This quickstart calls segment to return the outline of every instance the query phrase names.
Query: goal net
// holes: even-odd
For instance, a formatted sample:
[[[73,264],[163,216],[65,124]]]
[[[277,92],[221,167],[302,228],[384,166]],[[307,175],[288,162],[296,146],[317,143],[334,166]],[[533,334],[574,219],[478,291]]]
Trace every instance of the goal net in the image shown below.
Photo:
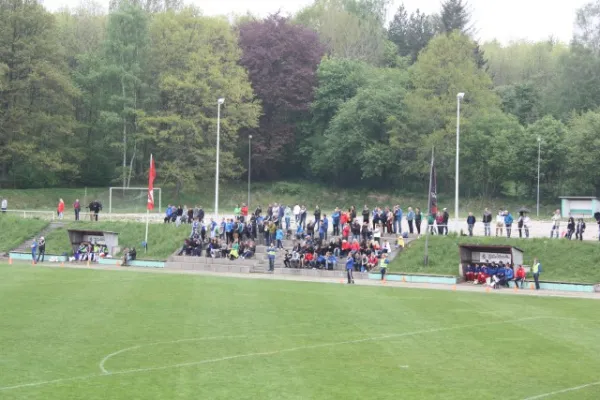
[[[125,188],[121,187],[110,187],[108,203],[104,205],[106,211],[110,213],[145,213],[147,209],[148,199],[148,188],[134,187]],[[161,212],[162,208],[161,199],[162,201],[162,195],[161,188],[154,188],[154,213]]]

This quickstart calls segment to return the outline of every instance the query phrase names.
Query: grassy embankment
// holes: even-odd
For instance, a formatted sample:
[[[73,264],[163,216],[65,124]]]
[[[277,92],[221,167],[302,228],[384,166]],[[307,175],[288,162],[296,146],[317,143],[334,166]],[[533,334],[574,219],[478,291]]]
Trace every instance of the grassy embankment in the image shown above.
[[[0,254],[11,250],[17,247],[26,240],[31,238],[41,231],[48,225],[48,221],[37,219],[24,219],[8,214],[0,214]]]
[[[458,275],[459,254],[458,245],[466,243],[473,244],[509,244],[524,250],[524,261],[525,265],[531,265],[534,257],[538,257],[542,263],[543,267],[542,280],[553,281],[584,283],[600,283],[600,245],[596,242],[582,242],[573,240],[540,238],[541,239],[520,239],[443,236],[431,236],[429,243],[429,264],[426,268],[423,264],[424,256],[425,238],[413,241],[404,252],[399,255],[391,264],[389,272],[424,273],[451,275]]]
[[[259,204],[265,209],[268,204],[275,202],[285,204],[304,203],[311,212],[317,204],[327,213],[337,206],[346,207],[353,205],[360,209],[366,203],[369,207],[399,204],[403,207],[421,207],[424,211],[427,206],[427,193],[405,193],[389,191],[380,191],[361,189],[343,189],[305,182],[274,182],[252,184],[251,201],[252,208]],[[53,188],[49,189],[0,190],[0,196],[8,198],[10,209],[42,210],[55,211],[59,197],[65,199],[67,212],[71,213],[71,204],[78,197],[84,206],[94,199],[100,200],[104,206],[104,212],[108,212],[109,202],[109,188],[86,188],[69,189]],[[485,199],[477,197],[461,199],[460,205],[462,214],[472,210],[478,216],[486,206],[494,211],[500,208],[506,208],[514,212],[524,205],[535,211],[535,199],[524,200],[515,198],[507,198]],[[207,211],[212,211],[214,203],[214,185],[210,184],[199,189],[182,192],[177,197],[172,190],[165,189],[162,194],[162,209],[169,203],[193,205],[200,204]],[[127,192],[124,199],[121,191],[113,190],[113,212],[145,212],[147,194],[143,191]],[[219,207],[222,212],[231,212],[236,204],[247,201],[247,186],[244,182],[236,184],[225,184],[221,186]],[[548,218],[559,205],[558,198],[541,206],[540,213],[541,218]],[[454,193],[440,193],[438,197],[440,206],[453,210]],[[155,200],[158,208],[158,193],[155,193]]]

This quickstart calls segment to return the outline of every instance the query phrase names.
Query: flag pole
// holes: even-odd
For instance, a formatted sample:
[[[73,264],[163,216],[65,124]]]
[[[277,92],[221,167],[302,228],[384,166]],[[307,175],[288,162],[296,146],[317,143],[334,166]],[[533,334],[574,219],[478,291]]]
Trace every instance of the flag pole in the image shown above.
[[[429,217],[431,214],[431,197],[433,172],[434,154],[434,147],[432,147],[432,154],[430,168],[430,176],[428,190],[429,194],[428,195],[428,209],[427,218],[425,247],[424,260],[424,265],[427,266],[428,264],[428,246],[430,230],[429,221]]]

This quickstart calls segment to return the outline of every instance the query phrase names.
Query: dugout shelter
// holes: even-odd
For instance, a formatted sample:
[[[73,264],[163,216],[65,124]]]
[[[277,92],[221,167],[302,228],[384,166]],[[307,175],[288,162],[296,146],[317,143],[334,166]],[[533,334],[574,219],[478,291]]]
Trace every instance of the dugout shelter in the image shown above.
[[[118,242],[118,237],[119,233],[110,231],[92,230],[70,229],[69,228],[68,233],[73,252],[77,251],[81,243],[88,242],[100,245],[106,245],[110,255],[115,256],[120,250]]]
[[[465,277],[466,267],[471,264],[491,263],[493,262],[498,263],[503,262],[504,264],[523,265],[523,250],[513,246],[507,245],[484,245],[464,244],[459,246],[459,253],[460,257],[459,272],[460,276]]]

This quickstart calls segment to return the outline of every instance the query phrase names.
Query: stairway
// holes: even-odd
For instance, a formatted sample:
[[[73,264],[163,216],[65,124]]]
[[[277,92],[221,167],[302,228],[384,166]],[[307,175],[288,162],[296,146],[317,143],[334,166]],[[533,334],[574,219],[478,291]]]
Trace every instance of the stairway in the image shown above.
[[[34,238],[38,238],[42,236],[47,236],[51,232],[57,229],[64,227],[65,223],[57,221],[58,222],[52,222],[48,225],[40,232],[35,235],[35,236],[28,239],[22,243],[17,247],[10,252],[27,253],[31,252],[31,245]]]

